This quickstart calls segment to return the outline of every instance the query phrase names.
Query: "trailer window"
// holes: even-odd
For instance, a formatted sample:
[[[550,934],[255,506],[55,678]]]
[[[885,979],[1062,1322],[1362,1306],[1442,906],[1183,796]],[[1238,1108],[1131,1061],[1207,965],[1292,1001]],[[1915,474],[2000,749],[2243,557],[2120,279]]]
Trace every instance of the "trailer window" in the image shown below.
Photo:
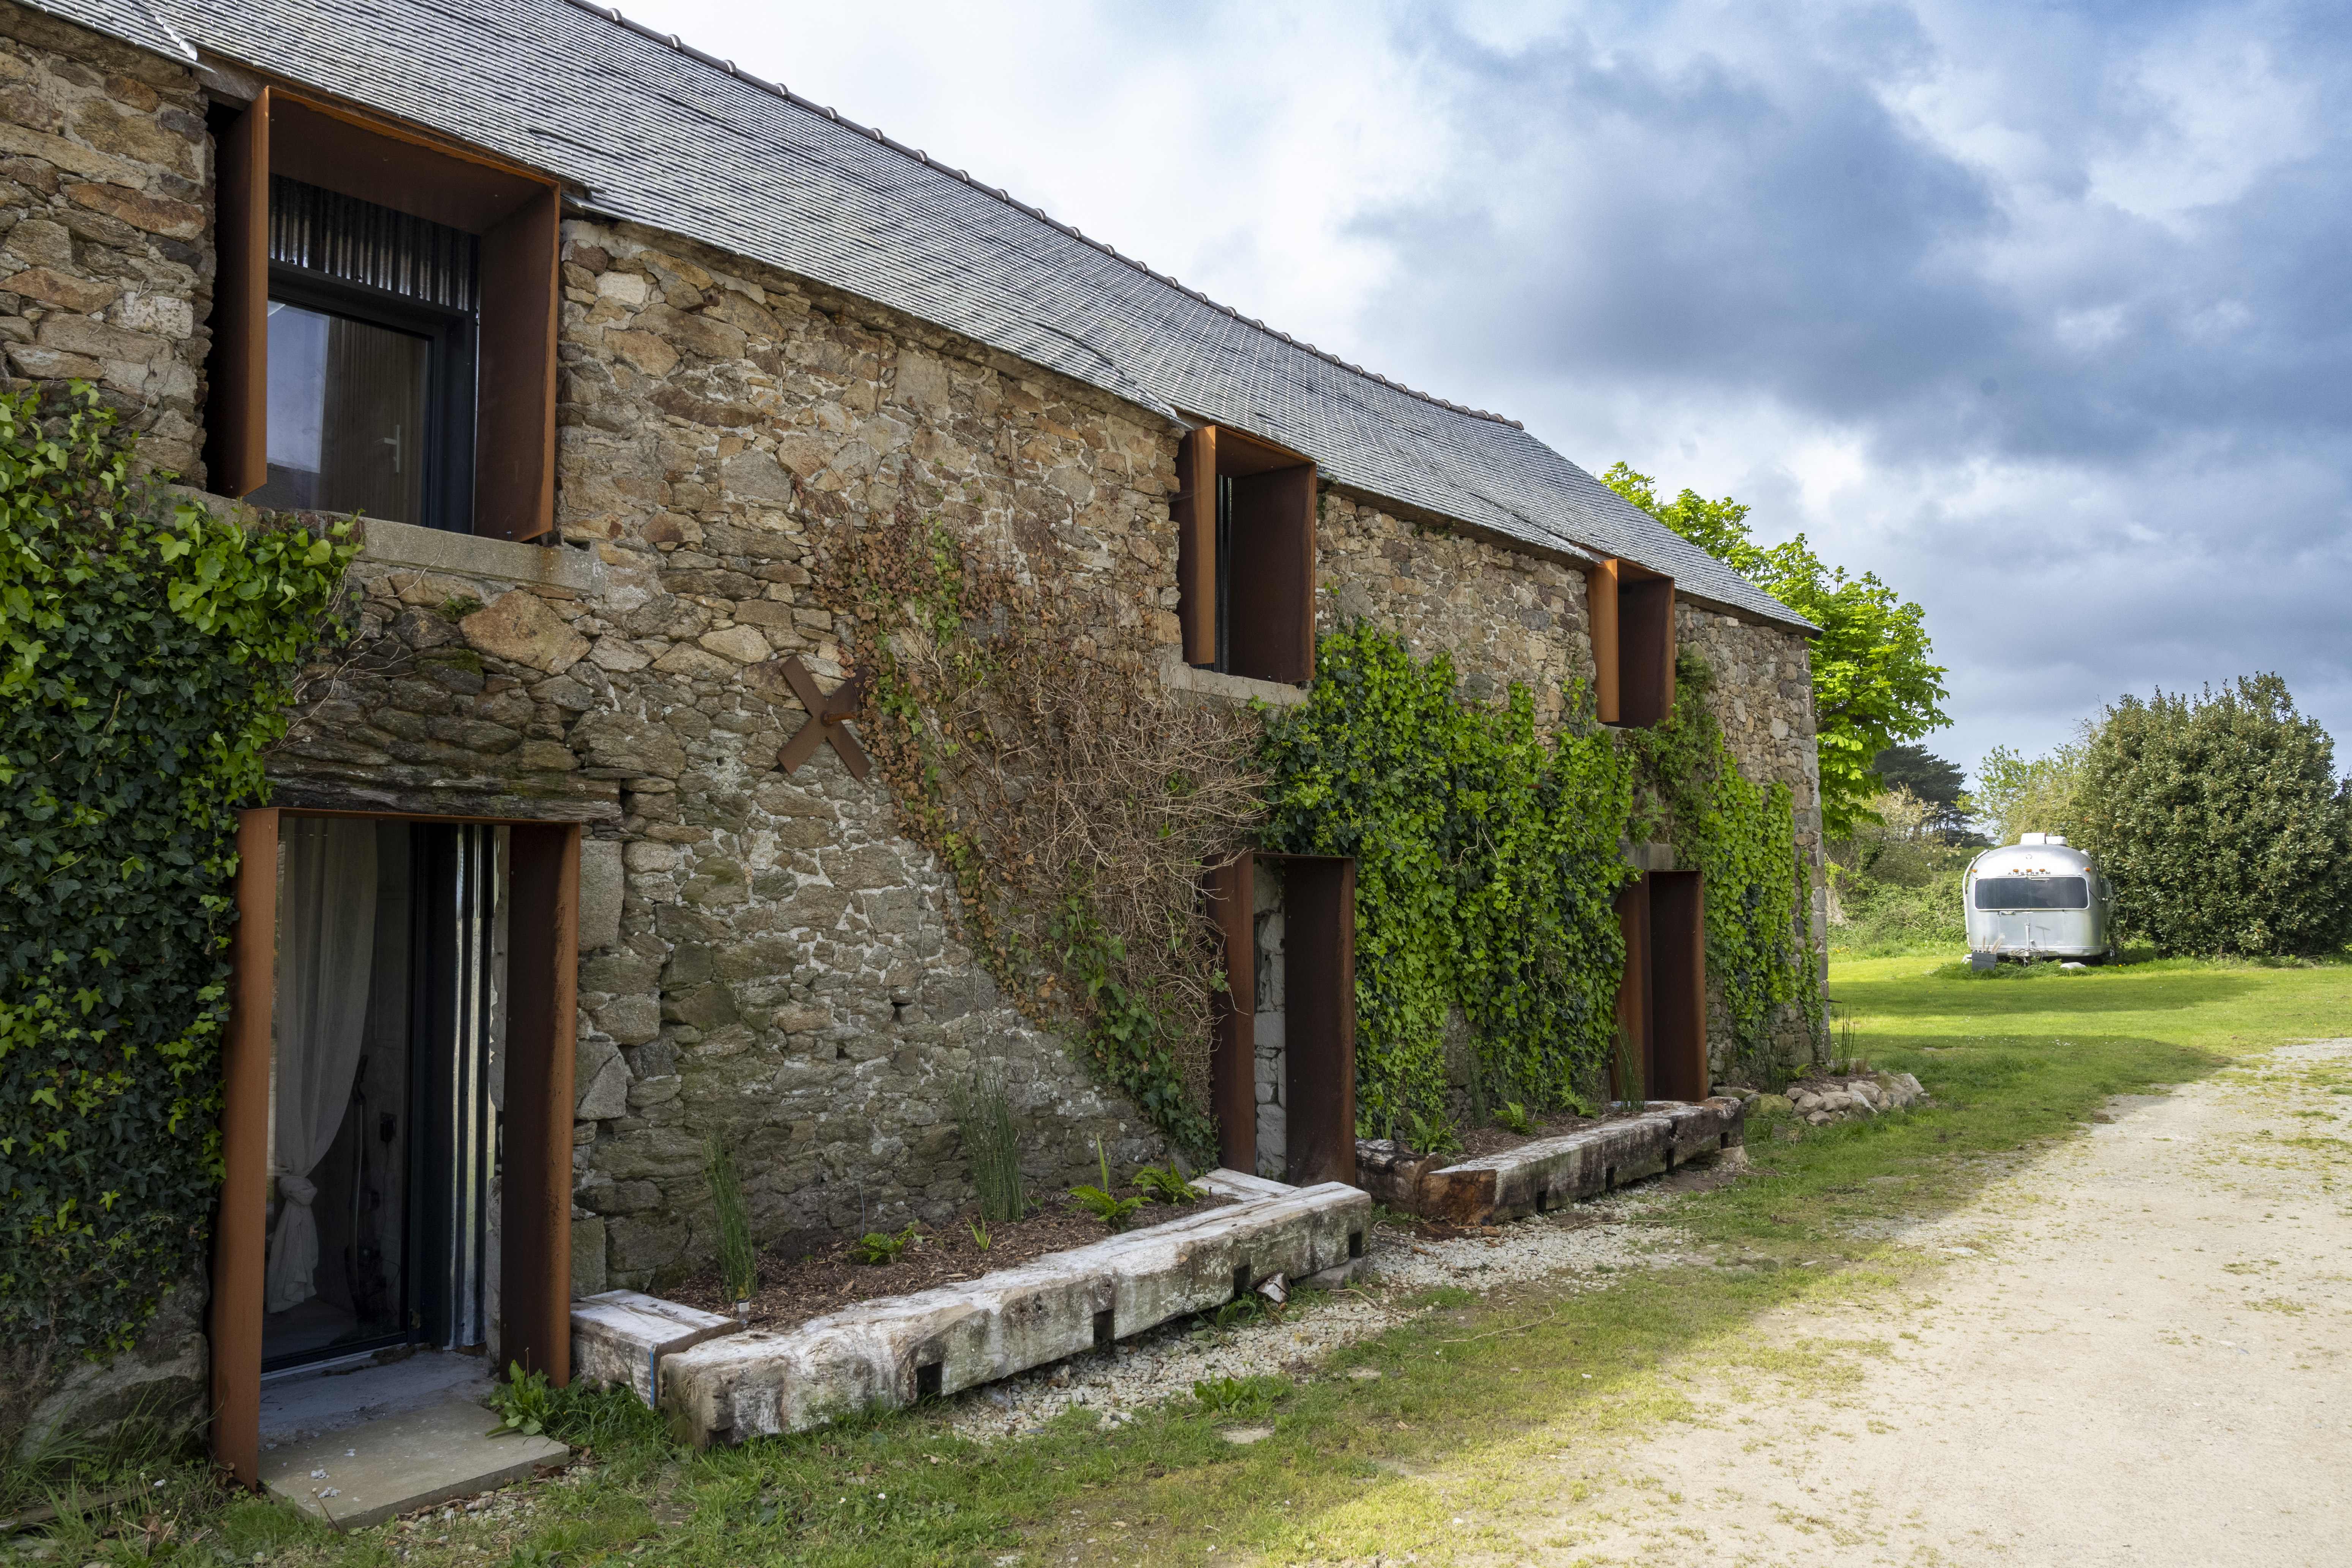
[[[2001,877],[1979,879],[1975,885],[1975,907],[1979,910],[2083,910],[2088,907],[2086,880],[2080,877],[2042,878]]]

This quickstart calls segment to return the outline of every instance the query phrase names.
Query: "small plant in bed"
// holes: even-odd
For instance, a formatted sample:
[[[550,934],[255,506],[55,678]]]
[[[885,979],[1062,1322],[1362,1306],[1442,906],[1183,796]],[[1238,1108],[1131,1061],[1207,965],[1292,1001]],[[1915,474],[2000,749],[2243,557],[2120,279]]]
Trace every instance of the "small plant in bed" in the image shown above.
[[[1495,1119],[1496,1125],[1516,1135],[1525,1137],[1533,1135],[1536,1126],[1534,1119],[1520,1102],[1507,1100],[1496,1112]]]
[[[706,1139],[704,1149],[706,1176],[716,1211],[719,1235],[719,1260],[725,1287],[731,1300],[740,1302],[754,1295],[757,1287],[756,1268],[757,1250],[750,1234],[748,1211],[732,1153],[715,1133]]]
[[[1125,1230],[1148,1200],[1140,1196],[1121,1199],[1113,1191],[1106,1156],[1099,1137],[1097,1141],[1101,1185],[1082,1184],[1070,1192],[1067,1201],[1085,1210],[1114,1232]]]
[[[916,1224],[910,1222],[903,1230],[896,1233],[870,1232],[850,1245],[848,1255],[853,1261],[863,1264],[885,1266],[896,1263],[919,1238]]]
[[[519,1363],[510,1363],[509,1380],[492,1384],[490,1405],[500,1423],[486,1435],[498,1437],[508,1435],[541,1436],[553,1415],[556,1396],[544,1372],[535,1371],[527,1374]]]
[[[1206,1189],[1192,1183],[1181,1173],[1172,1163],[1166,1166],[1144,1165],[1135,1173],[1132,1181],[1134,1185],[1144,1190],[1154,1203],[1174,1205],[1191,1204],[1206,1195]]]
[[[1463,1147],[1459,1135],[1442,1113],[1429,1115],[1408,1110],[1402,1120],[1403,1141],[1408,1148],[1425,1153],[1439,1154],[1461,1153]]]

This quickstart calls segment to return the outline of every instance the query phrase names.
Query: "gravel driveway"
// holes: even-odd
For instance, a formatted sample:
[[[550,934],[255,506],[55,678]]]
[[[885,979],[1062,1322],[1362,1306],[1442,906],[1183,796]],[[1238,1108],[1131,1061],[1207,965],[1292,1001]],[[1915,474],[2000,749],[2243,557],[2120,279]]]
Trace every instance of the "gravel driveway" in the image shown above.
[[[1469,1522],[1521,1542],[1491,1562],[1672,1564],[2343,1564],[2352,1557],[2352,1039],[2288,1046],[2254,1063],[2164,1096],[2118,1100],[2078,1137],[1997,1180],[1966,1210],[1895,1238],[1951,1262],[1867,1306],[1781,1313],[1760,1326],[1776,1342],[1861,1341],[1870,1348],[1838,1358],[1847,1374],[1816,1384],[1701,1384],[1703,1416],[1605,1459],[1583,1453],[1557,1460],[1559,1497],[1582,1481],[1583,1500],[1551,1511],[1494,1511]]]

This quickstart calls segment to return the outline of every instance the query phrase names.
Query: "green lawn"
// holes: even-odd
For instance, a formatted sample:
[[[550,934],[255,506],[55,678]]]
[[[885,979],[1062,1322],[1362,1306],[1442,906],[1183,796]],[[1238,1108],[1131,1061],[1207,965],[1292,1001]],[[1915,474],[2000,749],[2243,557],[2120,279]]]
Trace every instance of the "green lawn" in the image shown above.
[[[1270,1403],[1271,1439],[1237,1448],[1217,1435],[1233,1419],[1182,1401],[1111,1434],[1076,1415],[1037,1437],[977,1447],[952,1438],[936,1414],[919,1411],[705,1455],[678,1454],[621,1397],[576,1405],[569,1436],[592,1442],[600,1461],[582,1485],[539,1489],[533,1520],[332,1537],[259,1501],[222,1502],[184,1469],[110,1541],[75,1531],[56,1560],[450,1564],[587,1563],[884,1564],[1066,1561],[1190,1563],[1415,1552],[1423,1564],[1499,1545],[1450,1523],[1459,1503],[1509,1504],[1538,1458],[1566,1454],[1599,1472],[1628,1437],[1691,1411],[1688,1380],[1702,1371],[1761,1386],[1798,1370],[1814,1384],[1853,1374],[1878,1348],[1869,1342],[1769,1351],[1747,1330],[1759,1312],[1810,1300],[1902,1300],[1937,1266],[1916,1250],[1855,1238],[1853,1221],[1963,1205],[2015,1150],[2071,1133],[2105,1096],[2194,1079],[2284,1039],[2352,1032],[2352,966],[2257,967],[2166,963],[2084,973],[1974,977],[1940,957],[1841,962],[1832,968],[1839,1037],[1874,1066],[1916,1073],[1937,1103],[1908,1115],[1789,1136],[1759,1126],[1749,1139],[1756,1173],[1687,1201],[1672,1219],[1715,1253],[1717,1265],[1628,1274],[1608,1290],[1556,1298],[1538,1287],[1415,1298],[1430,1310],[1335,1362],[1381,1369],[1378,1381],[1321,1376]]]

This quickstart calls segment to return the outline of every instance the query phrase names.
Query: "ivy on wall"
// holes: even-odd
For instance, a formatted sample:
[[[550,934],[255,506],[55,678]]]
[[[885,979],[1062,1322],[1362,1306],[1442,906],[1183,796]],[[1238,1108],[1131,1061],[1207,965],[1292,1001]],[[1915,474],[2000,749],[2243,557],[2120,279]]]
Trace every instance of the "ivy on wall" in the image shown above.
[[[314,642],[353,549],[294,529],[247,529],[185,503],[131,470],[132,439],[84,388],[72,395],[0,395],[0,1330],[18,1405],[56,1352],[102,1354],[132,1343],[163,1293],[201,1262],[218,1178],[217,1066],[226,999],[236,806],[264,799],[263,751],[285,731],[293,672]]]
[[[1795,1001],[1818,1017],[1818,991],[1794,927],[1799,882],[1789,790],[1743,778],[1706,702],[1707,668],[1686,654],[1675,714],[1657,730],[1613,731],[1595,723],[1581,690],[1569,693],[1578,718],[1550,738],[1538,733],[1530,692],[1516,686],[1499,707],[1464,704],[1447,656],[1418,660],[1399,638],[1360,622],[1322,637],[1308,703],[1266,715],[1256,771],[1236,763],[1254,720],[1171,700],[1139,633],[1118,631],[1116,613],[1089,614],[1068,582],[1023,579],[932,521],[833,531],[820,581],[873,693],[862,729],[909,837],[931,848],[955,880],[964,934],[1013,1005],[1043,1027],[1075,1022],[1082,1057],[1178,1147],[1201,1159],[1214,1146],[1205,1094],[1209,1005],[1223,977],[1198,889],[1201,872],[1250,836],[1272,850],[1355,858],[1360,1121],[1383,1132],[1447,1110],[1447,1022],[1457,1007],[1467,1026],[1471,1104],[1588,1105],[1604,1092],[1623,955],[1614,895],[1631,878],[1623,841],[1670,837],[1680,864],[1706,875],[1707,955],[1745,1064],[1769,1077],[1773,1010]]]
[[[1697,653],[1685,649],[1677,658],[1675,704],[1666,721],[1651,729],[1621,731],[1618,740],[1638,779],[1628,834],[1637,843],[1664,837],[1675,847],[1676,866],[1704,875],[1707,973],[1720,987],[1732,1035],[1735,1064],[1752,1079],[1775,1083],[1782,1068],[1769,1035],[1775,1007],[1796,1004],[1811,1034],[1819,1037],[1825,1014],[1817,969],[1810,961],[1797,924],[1805,874],[1796,860],[1791,793],[1784,783],[1758,785],[1743,776],[1706,700],[1714,673]]]
[[[1818,1019],[1818,994],[1794,925],[1800,876],[1787,786],[1757,786],[1741,775],[1705,701],[1710,673],[1696,655],[1684,656],[1675,715],[1655,730],[1611,731],[1581,717],[1549,741],[1536,732],[1529,693],[1516,687],[1500,708],[1460,702],[1452,661],[1442,652],[1423,662],[1396,637],[1360,622],[1322,638],[1310,702],[1270,721],[1265,751],[1272,816],[1265,842],[1279,850],[1356,858],[1359,1111],[1365,1127],[1382,1133],[1444,1112],[1448,1097],[1445,1022],[1457,1006],[1470,1027],[1473,1110],[1510,1098],[1540,1106],[1587,1105],[1599,1095],[1615,1037],[1614,999],[1624,959],[1614,894],[1633,876],[1622,842],[1670,838],[1680,864],[1706,875],[1707,967],[1722,987],[1738,1051],[1751,1069],[1769,1073],[1772,1009],[1794,1002]],[[1590,714],[1580,692],[1571,689],[1571,710]]]
[[[1447,1089],[1444,1031],[1450,1009],[1460,1005],[1473,1032],[1474,1096],[1564,1106],[1588,1095],[1614,1039],[1614,998],[1623,952],[1613,908],[1615,890],[1633,874],[1623,865],[1617,838],[1631,805],[1631,778],[1606,731],[1574,725],[1551,742],[1537,734],[1529,693],[1516,686],[1500,709],[1462,704],[1451,659],[1441,653],[1422,663],[1397,637],[1360,622],[1321,639],[1314,691],[1305,707],[1270,720],[1265,750],[1272,815],[1265,843],[1279,851],[1351,856],[1356,859],[1359,1115],[1364,1125],[1386,1134],[1414,1115],[1442,1114]]]

